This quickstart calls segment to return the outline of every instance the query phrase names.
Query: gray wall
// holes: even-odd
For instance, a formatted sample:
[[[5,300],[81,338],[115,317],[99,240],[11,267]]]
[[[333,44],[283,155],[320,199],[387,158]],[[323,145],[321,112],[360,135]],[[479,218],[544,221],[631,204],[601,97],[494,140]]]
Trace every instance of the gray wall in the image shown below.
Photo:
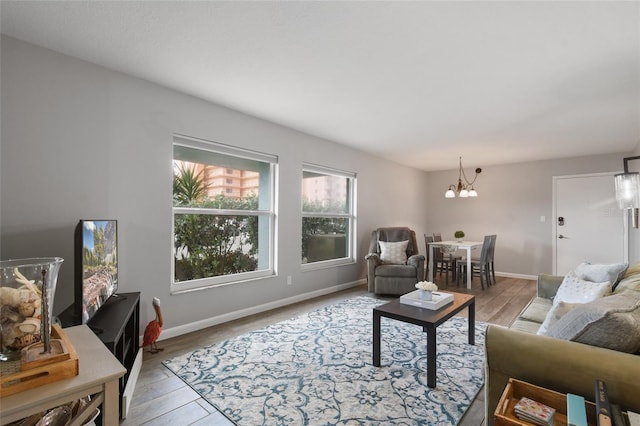
[[[552,176],[622,170],[622,154],[485,167],[465,157],[466,171],[484,167],[476,186],[480,195],[477,199],[444,199],[444,190],[457,179],[457,170],[425,173],[218,106],[151,83],[3,36],[1,45],[0,252],[1,259],[41,256],[64,257],[54,308],[57,313],[73,302],[73,231],[78,219],[113,218],[119,220],[120,291],[142,291],[142,325],[152,318],[151,298],[160,296],[166,323],[164,338],[204,326],[354,284],[365,277],[364,257],[372,228],[380,226],[408,225],[417,231],[420,251],[424,253],[422,233],[442,232],[446,239],[457,229],[464,229],[468,239],[481,239],[486,233],[498,233],[497,270],[514,275],[530,276],[551,271]],[[171,252],[171,168],[173,132],[279,155],[280,159],[278,253],[278,277],[176,295],[169,295]],[[306,272],[300,271],[300,182],[302,162],[310,162],[358,173],[358,264]],[[638,251],[637,230],[631,230],[631,260]],[[286,276],[291,275],[294,285],[286,285]]]
[[[463,159],[467,176],[471,178],[475,167],[482,167],[483,171],[474,185],[480,195],[475,199],[444,199],[444,193],[450,184],[457,182],[458,170],[431,172],[428,176],[428,192],[430,199],[427,227],[430,232],[442,232],[444,237],[453,238],[453,232],[458,229],[465,231],[465,239],[481,241],[484,235],[497,233],[496,256],[496,270],[506,275],[519,276],[535,276],[539,273],[552,273],[552,228],[554,224],[553,209],[553,177],[580,174],[621,171],[623,154],[604,155],[493,166],[475,165],[471,159]],[[546,221],[541,223],[541,216],[545,216]]]
[[[1,255],[3,259],[42,256],[60,256],[64,258],[55,299],[56,314],[73,302],[73,232],[78,219],[115,218],[119,225],[119,279],[121,292],[142,291],[142,325],[152,318],[151,297],[161,298],[166,330],[173,328],[175,333],[189,331],[189,324],[205,325],[313,295],[358,282],[365,277],[364,257],[371,230],[378,226],[409,225],[419,233],[425,232],[427,200],[422,196],[427,173],[387,161],[185,95],[154,84],[3,36],[1,53],[2,121],[1,168]],[[169,294],[172,241],[171,235],[172,133],[179,133],[278,155],[280,168],[279,183],[277,277],[176,295]],[[305,272],[300,271],[301,212],[300,190],[303,161],[358,173],[358,264]],[[286,285],[286,276],[292,275],[293,285]]]

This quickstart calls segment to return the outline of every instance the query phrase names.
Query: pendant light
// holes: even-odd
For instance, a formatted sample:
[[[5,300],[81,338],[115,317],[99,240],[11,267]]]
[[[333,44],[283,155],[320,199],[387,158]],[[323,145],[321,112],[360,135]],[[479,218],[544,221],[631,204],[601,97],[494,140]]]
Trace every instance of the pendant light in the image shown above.
[[[461,198],[474,197],[478,196],[477,192],[473,186],[473,184],[482,170],[481,168],[475,168],[475,176],[471,182],[467,179],[463,169],[461,157],[459,157],[459,176],[457,184],[451,184],[445,194],[445,198],[454,198],[457,196]]]

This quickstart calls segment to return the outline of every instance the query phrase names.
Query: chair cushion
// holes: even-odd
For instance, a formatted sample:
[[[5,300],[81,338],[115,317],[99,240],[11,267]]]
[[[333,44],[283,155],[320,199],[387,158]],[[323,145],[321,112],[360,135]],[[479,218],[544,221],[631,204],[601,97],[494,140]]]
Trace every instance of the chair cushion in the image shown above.
[[[411,229],[407,227],[389,227],[385,228],[378,228],[376,232],[377,232],[377,241],[393,242],[408,241],[407,249],[406,251],[408,256],[413,255],[418,253],[418,247],[414,245],[415,241],[415,235]]]
[[[571,270],[564,278],[553,300],[554,305],[560,302],[577,303],[588,303],[611,293],[612,284],[610,281],[598,282],[594,282],[581,279]]]
[[[629,353],[634,353],[640,351],[640,292],[627,291],[623,293],[601,298],[595,301],[580,305],[563,316],[553,325],[549,329],[547,336],[558,338]]]
[[[547,314],[550,310],[552,306],[552,303],[550,299],[539,297],[535,297],[523,311],[520,315],[519,319],[535,322],[539,325],[544,322]]]
[[[385,264],[383,264],[376,267],[375,272],[375,277],[411,277],[416,278],[416,268],[411,265]]]
[[[509,328],[533,334],[539,329],[541,323],[526,320],[518,318],[511,324]]]
[[[594,282],[603,282],[608,281],[615,285],[620,280],[627,269],[629,263],[603,264],[591,264],[587,262],[583,262],[574,269],[575,275],[582,280]]]
[[[406,251],[409,240],[404,241],[392,242],[379,241],[380,251],[380,257],[383,263],[390,264],[406,264],[407,259],[407,255]]]

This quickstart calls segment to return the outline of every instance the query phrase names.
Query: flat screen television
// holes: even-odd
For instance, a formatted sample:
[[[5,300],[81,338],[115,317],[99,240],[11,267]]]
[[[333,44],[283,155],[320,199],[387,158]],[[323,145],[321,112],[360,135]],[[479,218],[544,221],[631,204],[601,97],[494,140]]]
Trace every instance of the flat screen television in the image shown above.
[[[117,220],[80,220],[75,230],[74,255],[75,307],[75,316],[81,319],[82,324],[87,323],[110,297],[115,294],[118,288],[118,261],[117,238]]]

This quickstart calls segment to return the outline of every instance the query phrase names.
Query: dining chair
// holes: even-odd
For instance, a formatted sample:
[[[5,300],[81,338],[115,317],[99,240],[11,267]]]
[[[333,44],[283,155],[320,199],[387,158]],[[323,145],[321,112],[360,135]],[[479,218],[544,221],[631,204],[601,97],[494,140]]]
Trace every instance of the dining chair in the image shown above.
[[[464,281],[467,273],[471,273],[471,280],[473,280],[474,275],[474,271],[477,271],[480,278],[481,286],[483,291],[486,283],[488,288],[491,284],[490,259],[490,254],[492,250],[492,241],[494,241],[494,235],[486,235],[484,238],[480,256],[479,258],[471,258],[470,262],[471,264],[471,271],[467,271],[467,260],[464,258],[457,262],[458,269],[456,282],[459,286],[461,276]]]
[[[494,261],[494,257],[497,235],[493,234],[488,236],[491,238],[488,255],[488,270],[490,273],[490,278],[492,278],[487,281],[489,286],[496,283]],[[479,272],[479,268],[480,258],[472,258],[472,266],[475,259],[476,263],[472,274],[475,272]]]
[[[492,239],[491,242],[491,246],[489,256],[489,264],[492,280],[493,278],[493,284],[497,283],[496,282],[495,272],[494,261],[495,248],[497,236],[497,234],[493,234],[494,235],[491,235]]]
[[[434,269],[433,277],[437,272],[441,275],[444,270],[445,274],[445,282],[448,287],[449,283],[449,271],[451,271],[453,283],[456,279],[456,262],[462,257],[459,255],[455,255],[455,250],[452,252],[445,252],[441,247],[434,247],[434,257],[433,261]],[[440,233],[433,233],[433,238],[424,233],[425,240],[425,244],[427,248],[427,257],[429,254],[429,242],[441,242],[442,238]],[[428,263],[428,257],[427,259],[427,265]]]
[[[429,236],[425,233],[424,235],[426,251],[426,267],[425,271],[428,273],[430,256],[429,243],[433,242],[433,237]],[[435,258],[435,253],[437,249],[437,248],[434,247],[434,269],[436,265]],[[426,272],[425,274],[425,278],[427,276]]]
[[[489,261],[488,270],[490,273],[490,278],[487,282],[489,286],[496,283],[494,260],[495,248],[497,236],[496,234],[489,235],[491,238],[488,255],[488,263]],[[479,272],[479,265],[481,261],[480,257],[472,257],[472,267],[473,265],[472,278],[475,272]]]

